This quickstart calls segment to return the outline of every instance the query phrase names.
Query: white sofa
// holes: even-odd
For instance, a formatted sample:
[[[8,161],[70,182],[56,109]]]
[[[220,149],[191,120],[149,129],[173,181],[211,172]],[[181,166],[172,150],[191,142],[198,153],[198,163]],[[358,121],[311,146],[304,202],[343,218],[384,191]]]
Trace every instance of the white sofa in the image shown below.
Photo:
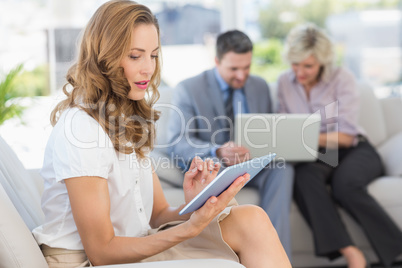
[[[371,87],[363,83],[359,83],[361,99],[360,118],[360,123],[366,131],[369,139],[376,147],[382,157],[386,170],[386,174],[369,185],[369,191],[388,212],[402,230],[402,100],[398,98],[380,99],[376,98]],[[157,125],[157,147],[152,153],[153,160],[158,175],[163,183],[164,191],[170,204],[177,205],[183,203],[183,196],[180,188],[183,180],[183,173],[174,163],[172,156],[167,155],[167,142],[164,129],[168,123],[169,112],[173,109],[170,105],[170,96],[173,89],[164,88],[160,90],[161,95],[156,108],[162,112],[162,116]],[[293,267],[320,267],[342,265],[346,263],[342,257],[330,263],[326,258],[314,257],[314,251],[312,235],[310,230],[296,207],[293,203],[290,214],[291,226],[293,263]],[[379,261],[370,246],[360,227],[340,208],[341,215],[357,246],[363,249],[372,264]],[[235,197],[240,204],[258,204],[259,198],[256,190],[245,188]],[[276,99],[275,86],[271,86],[274,103]]]

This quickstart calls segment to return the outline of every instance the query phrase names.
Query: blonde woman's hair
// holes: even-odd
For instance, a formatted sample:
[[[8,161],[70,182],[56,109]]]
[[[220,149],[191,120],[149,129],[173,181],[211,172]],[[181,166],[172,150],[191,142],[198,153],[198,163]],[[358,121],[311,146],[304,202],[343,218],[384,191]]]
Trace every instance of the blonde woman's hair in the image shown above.
[[[327,80],[332,72],[335,56],[333,43],[323,30],[311,23],[307,23],[296,27],[291,30],[287,37],[285,45],[284,54],[286,59],[290,64],[299,62],[312,55],[318,60],[322,67],[319,79]]]
[[[67,84],[62,88],[67,98],[59,103],[51,113],[51,122],[54,127],[62,112],[69,107],[77,107],[85,111],[98,122],[108,135],[117,151],[127,154],[134,152],[142,159],[147,151],[153,148],[155,136],[155,121],[159,119],[159,112],[151,108],[159,97],[158,87],[160,83],[160,57],[156,59],[156,69],[151,78],[147,91],[147,98],[135,101],[128,98],[128,94],[130,90],[130,85],[124,75],[124,71],[120,64],[122,58],[126,56],[130,48],[133,29],[137,26],[143,24],[154,25],[157,30],[160,49],[159,28],[157,20],[148,8],[132,1],[116,0],[103,4],[94,14],[86,27],[81,40],[78,58],[77,62],[70,68],[67,74]],[[67,87],[72,87],[72,91],[68,91]]]

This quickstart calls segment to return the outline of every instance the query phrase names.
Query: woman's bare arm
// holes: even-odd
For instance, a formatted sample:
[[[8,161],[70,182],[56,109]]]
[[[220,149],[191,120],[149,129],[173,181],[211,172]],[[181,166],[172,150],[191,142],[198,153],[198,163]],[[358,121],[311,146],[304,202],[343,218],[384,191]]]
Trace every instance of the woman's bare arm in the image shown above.
[[[192,227],[187,224],[182,224],[154,235],[143,237],[119,237],[115,236],[110,217],[110,201],[107,180],[99,177],[81,177],[66,179],[65,181],[68,191],[74,219],[84,247],[87,255],[93,265],[135,262],[150,256],[154,255],[198,234]]]
[[[240,177],[224,192],[218,197],[212,197],[198,210],[191,214],[190,219],[181,224],[155,234],[143,237],[121,237],[115,236],[110,217],[110,201],[107,180],[99,177],[78,177],[64,180],[66,184],[70,200],[73,216],[86,253],[92,264],[96,265],[100,265],[137,262],[143,259],[161,252],[183,241],[196,236],[210,223],[212,219],[222,211],[244,185],[247,179],[246,177]],[[157,212],[152,217],[155,224],[171,219],[176,219],[174,209],[170,211],[166,205],[166,201],[159,191],[160,184],[156,183],[157,190],[154,194],[156,202],[154,206]]]

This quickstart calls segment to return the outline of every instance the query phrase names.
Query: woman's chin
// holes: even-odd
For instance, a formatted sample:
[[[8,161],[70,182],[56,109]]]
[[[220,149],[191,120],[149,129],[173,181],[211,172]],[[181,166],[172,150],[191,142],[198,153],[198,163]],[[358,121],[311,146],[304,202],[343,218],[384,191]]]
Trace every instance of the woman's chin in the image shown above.
[[[128,97],[130,100],[137,101],[144,99],[145,95],[145,92],[147,91],[142,91],[144,92],[138,92],[132,93],[131,91],[128,95]]]

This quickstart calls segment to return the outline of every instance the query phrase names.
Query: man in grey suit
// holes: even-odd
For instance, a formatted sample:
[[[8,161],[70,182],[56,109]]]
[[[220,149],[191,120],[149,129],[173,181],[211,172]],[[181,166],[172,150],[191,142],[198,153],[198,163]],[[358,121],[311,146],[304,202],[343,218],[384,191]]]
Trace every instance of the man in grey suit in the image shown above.
[[[216,68],[207,71],[179,83],[173,94],[172,104],[178,108],[175,112],[170,113],[168,136],[171,152],[177,159],[181,159],[182,168],[186,170],[187,165],[195,155],[205,158],[217,158],[225,166],[230,166],[249,159],[249,152],[247,148],[236,145],[233,141],[233,116],[238,113],[271,113],[272,109],[270,93],[267,83],[261,78],[249,74],[252,56],[252,43],[248,36],[238,30],[222,33],[217,39],[216,56]],[[290,259],[291,255],[289,213],[292,196],[293,180],[293,167],[283,162],[271,165],[258,174],[247,186],[258,188],[260,193],[260,205],[268,214]]]

